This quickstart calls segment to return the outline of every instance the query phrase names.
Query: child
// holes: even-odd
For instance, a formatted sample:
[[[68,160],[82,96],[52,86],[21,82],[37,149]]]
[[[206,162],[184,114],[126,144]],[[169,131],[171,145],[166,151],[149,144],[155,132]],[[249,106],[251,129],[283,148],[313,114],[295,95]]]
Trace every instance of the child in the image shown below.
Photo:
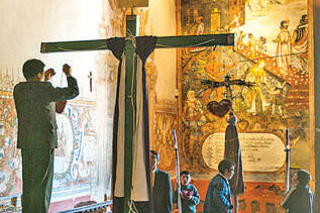
[[[191,184],[190,185],[191,180],[191,176],[190,172],[185,170],[180,173],[181,193],[181,195],[182,213],[196,213],[196,205],[198,205],[200,201],[200,197],[196,187]],[[178,203],[178,193],[176,189],[174,192],[173,201],[174,203]]]
[[[235,164],[231,161],[227,159],[225,159],[219,162],[218,169],[219,173],[214,176],[211,180],[208,187],[206,197],[204,204],[203,213],[210,213],[223,212],[232,213],[233,206],[232,204],[231,193],[229,184],[229,180],[233,177]]]
[[[292,180],[293,182],[296,186],[292,188],[291,189],[287,194],[284,199],[282,203],[283,207],[288,210],[288,213],[312,213],[313,195],[308,185],[311,179],[311,176],[309,172],[305,170],[300,170],[293,176]]]

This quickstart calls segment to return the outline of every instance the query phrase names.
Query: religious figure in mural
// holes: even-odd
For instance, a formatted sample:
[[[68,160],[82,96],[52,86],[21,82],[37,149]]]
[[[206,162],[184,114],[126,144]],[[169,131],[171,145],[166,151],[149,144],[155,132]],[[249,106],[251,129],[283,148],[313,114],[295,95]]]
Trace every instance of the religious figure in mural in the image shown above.
[[[262,95],[262,90],[266,82],[266,76],[264,68],[265,64],[265,61],[260,59],[257,64],[256,64],[249,69],[249,73],[246,77],[246,81],[254,83],[257,86],[250,90],[246,89],[247,93],[246,98],[249,104],[249,108],[248,112],[250,112],[254,114],[260,114],[263,112],[263,108],[265,104],[264,97],[263,93]]]
[[[191,90],[187,92],[187,99],[184,104],[184,108],[183,110],[184,114],[185,122],[188,123],[191,128],[195,129],[205,123],[206,119],[203,113],[202,106],[201,102],[195,98],[195,91]]]
[[[255,59],[256,57],[256,41],[252,33],[249,33],[248,36],[248,40],[249,38],[247,45],[249,49],[250,53],[250,57],[251,59]]]
[[[278,71],[283,74],[286,75],[288,74],[288,70],[291,62],[290,58],[291,50],[291,46],[290,42],[291,38],[290,33],[288,29],[289,24],[289,20],[282,20],[280,24],[280,31],[277,37],[274,41],[277,45],[276,54],[275,54],[277,58],[276,59]]]
[[[286,95],[291,87],[287,86],[285,81],[278,81],[272,91],[271,91],[268,93],[272,96],[270,106],[271,104],[271,115],[277,114],[281,116],[285,115],[285,111]]]
[[[303,73],[305,69],[306,71],[308,58],[307,52],[308,50],[308,18],[306,14],[305,14],[301,16],[300,22],[297,27],[294,31],[293,35],[291,39],[291,44],[294,50],[298,53],[299,53],[298,58],[302,67],[300,69]]]
[[[201,126],[206,123],[206,118],[204,114],[203,107],[201,103],[195,96],[195,91],[191,90],[189,90],[187,94],[187,99],[184,104],[183,111],[184,118],[184,122],[187,126],[187,128],[185,134],[185,139],[186,144],[184,144],[184,146],[186,150],[186,154],[190,156],[190,160],[192,163],[195,150],[195,147],[196,143],[199,139],[200,133],[201,135],[200,128]]]

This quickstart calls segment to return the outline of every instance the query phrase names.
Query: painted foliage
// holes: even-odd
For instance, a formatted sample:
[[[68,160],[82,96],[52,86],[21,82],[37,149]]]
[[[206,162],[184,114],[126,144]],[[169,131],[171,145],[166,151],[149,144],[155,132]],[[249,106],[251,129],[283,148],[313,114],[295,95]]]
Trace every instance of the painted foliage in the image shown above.
[[[227,91],[222,87],[215,89],[208,88],[202,80],[224,81],[226,75],[230,76],[232,80],[239,79],[256,84],[253,88],[233,86],[233,107],[238,120],[237,124],[239,133],[272,133],[284,142],[284,129],[289,128],[292,148],[292,165],[309,169],[309,150],[305,148],[308,143],[309,95],[308,83],[309,79],[307,50],[308,46],[308,30],[307,1],[255,0],[218,1],[208,0],[181,0],[181,33],[185,35],[193,35],[227,33],[236,33],[236,45],[232,47],[219,46],[208,48],[187,48],[183,50],[181,55],[182,113],[182,126],[184,159],[188,168],[198,174],[210,173],[209,165],[204,160],[204,155],[210,155],[210,150],[203,150],[203,143],[211,135],[215,133],[224,133],[227,125],[226,116],[221,118],[208,111],[208,103],[215,101],[219,102],[225,99]]]

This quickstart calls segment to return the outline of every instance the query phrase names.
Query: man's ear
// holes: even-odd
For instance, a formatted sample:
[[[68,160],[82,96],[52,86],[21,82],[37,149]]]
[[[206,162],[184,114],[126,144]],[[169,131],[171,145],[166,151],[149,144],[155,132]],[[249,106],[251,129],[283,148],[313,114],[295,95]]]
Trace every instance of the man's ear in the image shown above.
[[[42,72],[38,72],[37,74],[37,78],[38,80],[42,80],[43,76],[44,73]]]

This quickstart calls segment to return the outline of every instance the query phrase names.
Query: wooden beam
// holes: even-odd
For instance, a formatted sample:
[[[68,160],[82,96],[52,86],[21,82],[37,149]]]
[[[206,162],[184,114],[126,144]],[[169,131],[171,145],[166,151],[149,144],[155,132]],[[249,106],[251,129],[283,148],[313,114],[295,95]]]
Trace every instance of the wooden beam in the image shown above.
[[[233,32],[228,34],[216,34],[196,35],[178,36],[174,36],[158,37],[156,45],[156,48],[173,48],[196,47],[204,47],[220,45],[221,46],[234,46],[234,36]],[[60,52],[84,51],[88,51],[107,50],[108,48],[107,43],[107,39],[102,39],[98,40],[92,40],[72,41],[50,42],[45,42],[41,43],[41,53]]]

